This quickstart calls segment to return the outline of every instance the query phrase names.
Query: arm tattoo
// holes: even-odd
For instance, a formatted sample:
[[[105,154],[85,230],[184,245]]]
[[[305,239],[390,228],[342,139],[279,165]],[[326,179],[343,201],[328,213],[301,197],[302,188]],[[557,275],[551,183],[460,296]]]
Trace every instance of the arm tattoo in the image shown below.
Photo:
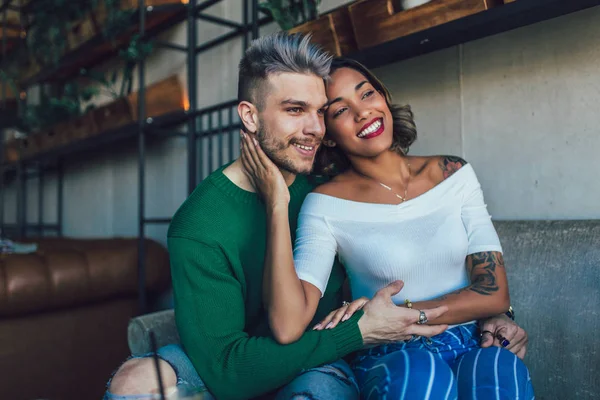
[[[501,253],[491,251],[489,252],[483,252],[472,254],[469,273],[472,278],[472,284],[468,288],[473,291],[482,295],[490,295],[499,290],[499,289],[496,279],[496,267],[504,268],[504,261]]]
[[[499,290],[496,278],[496,267],[500,268],[504,268],[504,261],[501,253],[491,251],[489,252],[482,252],[473,254],[469,256],[471,258],[468,263],[468,273],[471,278],[472,283],[468,286],[438,298],[438,300],[446,300],[449,294],[456,295],[469,290],[479,294],[488,296]]]
[[[445,156],[437,163],[441,169],[443,173],[444,179],[447,179],[462,167],[468,163],[465,160],[459,157],[453,156]]]

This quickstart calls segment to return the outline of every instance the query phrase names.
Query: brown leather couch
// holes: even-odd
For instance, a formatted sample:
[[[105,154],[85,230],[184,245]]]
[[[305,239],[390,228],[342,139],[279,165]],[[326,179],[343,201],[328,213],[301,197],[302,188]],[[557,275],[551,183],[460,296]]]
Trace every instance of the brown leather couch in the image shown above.
[[[137,239],[115,239],[83,240],[60,238],[45,238],[34,241],[39,244],[38,253],[28,255],[3,255],[0,260],[0,398],[14,400],[48,399],[52,400],[101,399],[106,381],[112,372],[129,354],[126,333],[129,320],[138,313],[137,280]],[[150,297],[166,290],[171,282],[167,250],[154,241],[146,241],[146,283]]]

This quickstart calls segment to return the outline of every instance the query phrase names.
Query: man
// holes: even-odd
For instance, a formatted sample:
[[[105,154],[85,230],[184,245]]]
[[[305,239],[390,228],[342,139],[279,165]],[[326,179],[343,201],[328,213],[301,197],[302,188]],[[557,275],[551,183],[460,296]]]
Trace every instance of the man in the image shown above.
[[[205,385],[218,399],[243,399],[272,394],[278,398],[358,399],[358,395],[351,371],[342,358],[366,345],[404,340],[414,335],[433,336],[446,329],[440,325],[417,325],[419,311],[394,306],[390,298],[401,289],[401,284],[394,283],[383,289],[358,313],[334,329],[307,332],[295,343],[280,346],[272,337],[267,314],[263,307],[263,267],[266,242],[266,220],[265,209],[239,159],[218,170],[202,182],[176,213],[169,229],[168,244],[171,260],[177,326],[185,352],[178,346],[170,346],[159,351],[165,386],[185,383],[197,387]],[[304,198],[314,187],[305,175],[311,171],[314,154],[324,135],[323,107],[326,102],[324,82],[329,70],[330,56],[300,36],[282,33],[257,39],[247,51],[240,64],[238,113],[247,133],[258,141],[263,149],[281,170],[289,186],[291,231],[295,232],[297,214]],[[110,385],[106,398],[126,398],[116,396],[158,392],[152,360],[142,358],[128,361],[118,370]],[[342,304],[343,267],[336,264],[315,318],[315,322]],[[527,334],[501,316],[487,322],[484,329],[493,332],[503,329],[515,352],[524,349]],[[447,308],[442,307],[425,311],[431,322],[443,314]],[[489,347],[494,339],[487,337]]]

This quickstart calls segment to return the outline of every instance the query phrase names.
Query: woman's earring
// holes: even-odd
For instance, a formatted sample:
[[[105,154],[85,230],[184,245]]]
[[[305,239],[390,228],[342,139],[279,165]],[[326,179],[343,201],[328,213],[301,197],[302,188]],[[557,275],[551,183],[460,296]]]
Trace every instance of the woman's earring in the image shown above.
[[[323,145],[324,145],[328,147],[335,147],[337,143],[332,140],[324,140],[322,141]]]

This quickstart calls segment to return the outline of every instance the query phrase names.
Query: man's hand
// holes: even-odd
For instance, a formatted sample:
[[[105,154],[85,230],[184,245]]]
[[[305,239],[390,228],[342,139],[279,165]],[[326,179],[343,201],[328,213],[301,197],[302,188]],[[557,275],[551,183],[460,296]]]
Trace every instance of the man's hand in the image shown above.
[[[503,314],[498,316],[492,317],[486,320],[481,321],[480,325],[481,331],[483,334],[481,338],[481,347],[484,348],[492,346],[502,347],[501,345],[501,341],[498,337],[498,333],[511,343],[504,347],[515,354],[520,358],[523,359],[527,350],[528,336],[526,332],[507,316]]]
[[[363,307],[364,313],[358,323],[365,345],[381,344],[410,339],[414,335],[431,337],[441,333],[447,329],[447,325],[418,325],[420,310],[412,309],[396,306],[392,301],[391,297],[398,294],[404,285],[403,281],[395,281],[377,292],[371,301],[367,302]],[[445,305],[431,309],[423,309],[429,321],[433,321],[449,310]]]

